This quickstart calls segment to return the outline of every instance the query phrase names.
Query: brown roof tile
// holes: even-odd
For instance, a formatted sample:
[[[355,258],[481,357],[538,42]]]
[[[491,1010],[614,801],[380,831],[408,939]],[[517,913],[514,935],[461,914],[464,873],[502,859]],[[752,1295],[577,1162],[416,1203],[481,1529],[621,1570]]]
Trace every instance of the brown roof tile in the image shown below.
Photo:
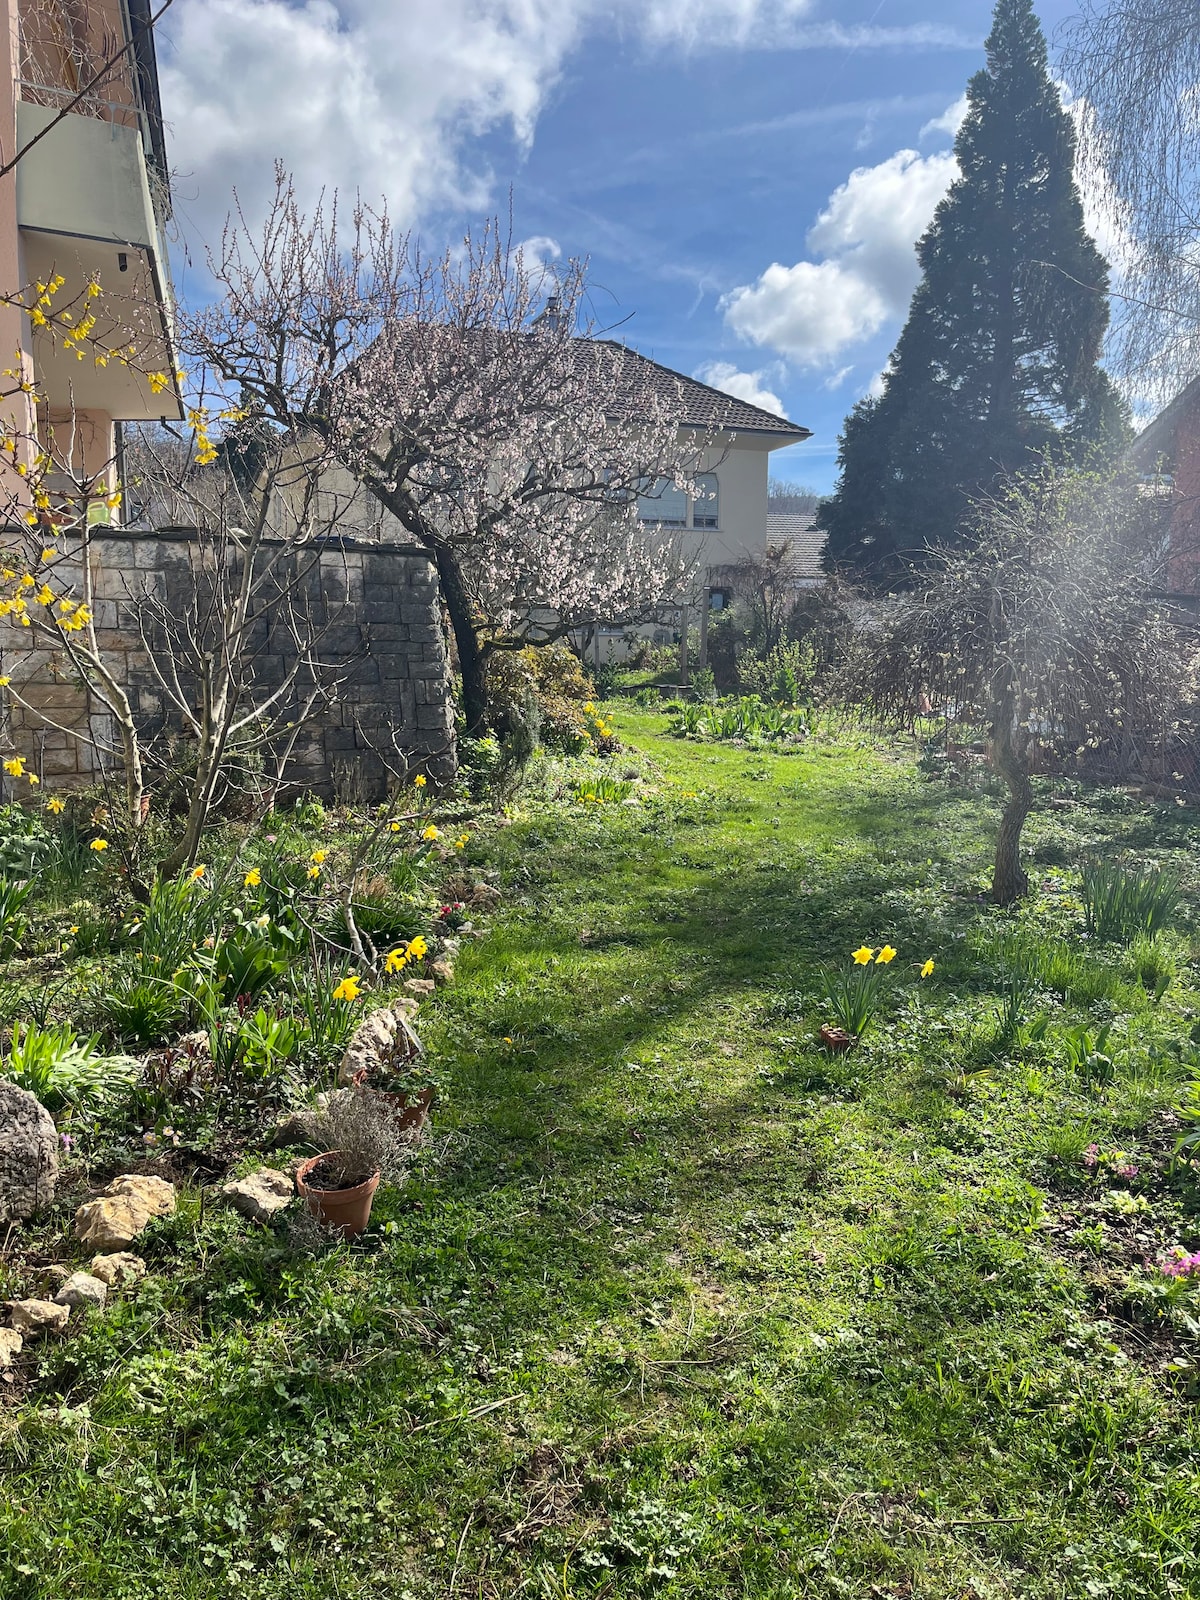
[[[811,430],[664,366],[613,340],[603,341],[622,353],[629,370],[629,387],[632,394],[647,387],[665,400],[680,395],[684,406],[684,415],[679,419],[682,425],[703,428],[717,428],[725,432],[770,434],[798,442],[811,436]]]

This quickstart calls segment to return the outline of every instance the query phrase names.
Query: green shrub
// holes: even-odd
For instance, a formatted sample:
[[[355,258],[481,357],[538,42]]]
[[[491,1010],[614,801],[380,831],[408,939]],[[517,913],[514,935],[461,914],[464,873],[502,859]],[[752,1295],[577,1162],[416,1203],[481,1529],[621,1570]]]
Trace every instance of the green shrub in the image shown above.
[[[501,652],[492,657],[488,670],[488,722],[502,734],[512,731],[518,722],[528,722],[527,700],[532,695],[537,707],[540,724],[540,743],[548,749],[578,754],[592,743],[584,705],[596,698],[597,690],[576,656],[564,644],[558,643],[543,647],[528,647],[516,652]]]
[[[140,1063],[128,1057],[111,1057],[100,1054],[97,1034],[81,1040],[74,1029],[66,1025],[46,1027],[30,1022],[21,1030],[14,1027],[9,1046],[0,1063],[0,1073],[33,1095],[52,1112],[66,1107],[91,1108],[132,1085],[140,1071]]]
[[[183,1027],[194,1005],[194,996],[172,976],[159,977],[142,973],[135,964],[123,963],[113,970],[106,979],[106,988],[97,1003],[97,1015],[119,1043],[145,1048],[164,1042]]]
[[[1139,934],[1155,934],[1168,922],[1180,899],[1180,883],[1177,875],[1152,867],[1143,869],[1124,862],[1095,859],[1082,868],[1082,894],[1088,933],[1100,942],[1129,943]]]
[[[214,943],[212,955],[212,968],[225,1002],[231,1003],[241,997],[255,997],[286,973],[297,957],[297,937],[286,924],[269,918],[265,912],[247,920],[240,908],[235,908],[232,914],[232,923]]]
[[[812,645],[787,639],[765,654],[749,650],[739,658],[737,665],[738,679],[743,690],[775,705],[794,707],[810,699],[817,670],[817,660]]]

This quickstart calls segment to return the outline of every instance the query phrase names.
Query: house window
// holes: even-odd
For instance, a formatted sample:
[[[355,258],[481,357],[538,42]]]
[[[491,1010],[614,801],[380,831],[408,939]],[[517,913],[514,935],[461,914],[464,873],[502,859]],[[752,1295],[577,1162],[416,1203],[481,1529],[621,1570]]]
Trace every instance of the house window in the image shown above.
[[[693,498],[692,517],[692,527],[699,529],[716,529],[719,525],[719,493],[717,476],[711,473],[697,474],[694,483],[695,493]]]
[[[722,589],[715,588],[709,591],[709,607],[712,612],[720,612],[728,607],[730,598],[728,592]]]
[[[640,521],[670,527],[687,527],[687,496],[685,491],[676,487],[669,479],[659,479],[649,493],[640,495],[638,499],[638,516]]]

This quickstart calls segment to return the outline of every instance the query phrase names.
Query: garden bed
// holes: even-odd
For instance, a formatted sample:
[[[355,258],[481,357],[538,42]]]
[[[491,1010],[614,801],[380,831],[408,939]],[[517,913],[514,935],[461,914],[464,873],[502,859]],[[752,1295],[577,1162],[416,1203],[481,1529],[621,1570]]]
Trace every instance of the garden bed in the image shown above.
[[[140,1167],[174,1179],[179,1206],[147,1229],[145,1282],[21,1357],[2,1438],[4,1585],[19,1600],[336,1594],[777,1597],[1187,1595],[1199,1586],[1191,1273],[1164,1270],[1200,1244],[1195,1173],[1172,1159],[1196,1063],[1198,819],[1187,807],[1079,801],[1068,813],[1041,802],[1029,825],[1034,893],[1018,910],[997,913],[982,894],[998,806],[984,784],[921,776],[913,748],[818,732],[788,754],[672,737],[667,714],[623,707],[609,717],[627,747],[630,793],[601,803],[588,764],[545,763],[503,827],[473,829],[469,872],[498,890],[483,939],[464,938],[453,983],[423,1001],[418,1027],[440,1089],[431,1136],[413,1153],[406,1183],[380,1189],[367,1231],[350,1243],[310,1238],[289,1219],[254,1226],[214,1198],[227,1173],[195,1176],[193,1151],[252,1166],[277,1108],[256,1101],[232,1147],[213,1136],[142,1151]],[[1173,866],[1183,885],[1156,962],[1087,936],[1077,863],[1089,850]],[[890,949],[874,1018],[853,1048],[830,1055],[816,1037],[829,1001],[822,975]],[[7,1260],[10,1275],[61,1250],[77,1197],[67,1161],[62,1203]],[[212,1084],[171,1079],[198,1131],[212,1124]],[[72,1157],[95,1183],[117,1170],[104,1143]],[[316,1152],[295,1145],[269,1157],[279,1165]]]

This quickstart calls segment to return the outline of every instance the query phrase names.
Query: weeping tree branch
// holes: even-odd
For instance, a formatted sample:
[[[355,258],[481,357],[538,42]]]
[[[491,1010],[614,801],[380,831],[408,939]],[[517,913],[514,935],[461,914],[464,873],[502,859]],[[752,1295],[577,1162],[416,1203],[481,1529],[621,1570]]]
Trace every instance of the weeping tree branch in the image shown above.
[[[987,726],[989,759],[1008,792],[996,842],[991,898],[1003,906],[1024,895],[1029,884],[1020,857],[1022,831],[1034,800],[1030,780],[1035,760],[1080,758],[1101,753],[1116,766],[1131,761],[1141,730],[1152,727],[1160,741],[1168,740],[1195,685],[1197,641],[1173,620],[1151,585],[1162,513],[1130,484],[1092,474],[1049,467],[1017,480],[977,507],[971,554],[943,556],[925,589],[888,602],[856,641],[838,688],[843,700],[865,707],[894,727],[912,727],[919,716],[934,708],[948,720]]]

